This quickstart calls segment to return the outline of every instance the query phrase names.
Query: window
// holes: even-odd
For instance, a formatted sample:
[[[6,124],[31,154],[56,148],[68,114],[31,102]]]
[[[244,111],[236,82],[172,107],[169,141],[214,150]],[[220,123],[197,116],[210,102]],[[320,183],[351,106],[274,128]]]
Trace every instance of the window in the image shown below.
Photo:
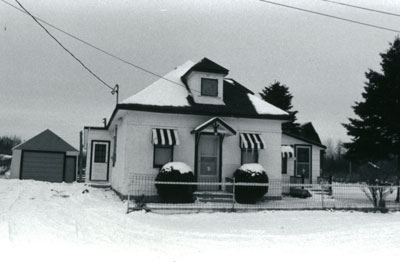
[[[161,167],[165,164],[172,161],[173,159],[173,147],[171,146],[158,145],[154,145],[154,150],[153,167]]]
[[[116,153],[117,149],[117,125],[115,125],[114,135],[113,144],[114,142],[113,151],[113,166],[115,166],[117,155],[117,151]]]
[[[287,174],[287,168],[288,156],[286,155],[284,156],[282,156],[282,165],[281,170],[282,174]]]
[[[107,145],[105,144],[95,144],[94,161],[96,163],[105,163],[106,161],[106,155]]]
[[[218,80],[216,79],[202,78],[201,81],[201,94],[202,96],[206,96],[217,97],[218,95]]]
[[[250,150],[242,149],[241,154],[241,164],[252,163],[258,163],[258,150],[252,149],[254,150]]]

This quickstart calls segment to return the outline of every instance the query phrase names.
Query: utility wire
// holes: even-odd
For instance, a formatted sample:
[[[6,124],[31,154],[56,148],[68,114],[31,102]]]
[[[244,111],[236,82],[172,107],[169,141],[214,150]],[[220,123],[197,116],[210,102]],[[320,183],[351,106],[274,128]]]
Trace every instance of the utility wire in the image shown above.
[[[400,14],[393,13],[379,10],[368,8],[360,6],[354,5],[349,4],[335,1],[327,0],[320,0],[322,1],[331,3],[339,5],[341,5],[358,9],[366,10],[369,11],[383,14],[388,15],[400,17]]]
[[[59,41],[37,20],[30,12],[26,10],[22,4],[17,0],[15,0],[22,9],[30,16],[31,16],[34,21],[54,40],[67,52],[77,61],[92,75],[98,80],[102,83],[107,87],[112,90],[114,90],[114,88],[112,87],[103,80],[98,76],[90,69],[79,59],[70,51]]]
[[[265,0],[258,0],[261,2],[273,5],[275,5],[287,8],[305,12],[310,13],[317,15],[324,16],[330,18],[344,21],[361,25],[374,28],[388,31],[398,33],[400,33],[400,30],[393,29],[385,27],[375,25],[345,18],[340,17],[315,11],[309,10],[310,9],[305,9],[289,5],[279,3]]]
[[[140,66],[132,62],[130,62],[109,52],[94,45],[58,27],[53,25],[46,21],[38,17],[35,17],[36,19],[58,31],[63,33],[76,40],[82,43],[103,53],[111,57],[142,71],[157,77],[165,80],[174,84],[185,87],[185,86],[177,82],[171,80],[162,76],[162,75],[155,73],[150,70]],[[23,13],[27,14],[27,12],[19,8],[4,0],[0,0],[2,2],[10,6]]]

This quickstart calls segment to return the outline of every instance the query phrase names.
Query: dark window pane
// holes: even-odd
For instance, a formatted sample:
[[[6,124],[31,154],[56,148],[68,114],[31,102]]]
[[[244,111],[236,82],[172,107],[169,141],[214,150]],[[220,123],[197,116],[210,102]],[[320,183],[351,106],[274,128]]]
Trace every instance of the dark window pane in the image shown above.
[[[297,154],[296,158],[298,162],[307,163],[311,160],[310,159],[309,152],[310,152],[309,148],[297,148]]]
[[[258,163],[258,151],[256,150],[242,150],[242,164],[251,163]]]
[[[217,163],[218,157],[207,157],[203,156],[201,157],[200,158],[200,173],[203,175],[213,175],[217,174]]]
[[[216,79],[211,79],[203,78],[201,81],[201,95],[204,96],[211,96],[215,97],[218,96],[218,80]]]
[[[309,178],[310,176],[310,165],[307,163],[298,163],[297,166],[297,176],[304,176],[304,178]]]
[[[169,147],[155,146],[154,149],[155,150],[154,155],[154,166],[159,167],[160,167],[167,163],[172,161],[172,147]]]
[[[288,160],[287,156],[283,156],[285,157],[282,157],[282,169],[281,167],[282,171],[281,170],[282,174],[287,174],[287,160]]]
[[[94,161],[96,163],[105,163],[106,161],[106,155],[107,145],[105,144],[95,144]]]

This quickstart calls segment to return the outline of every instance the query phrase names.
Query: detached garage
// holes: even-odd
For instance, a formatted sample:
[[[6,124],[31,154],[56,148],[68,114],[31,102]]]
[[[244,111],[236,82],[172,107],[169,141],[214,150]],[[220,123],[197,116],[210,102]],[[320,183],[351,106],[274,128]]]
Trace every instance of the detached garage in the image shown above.
[[[78,151],[65,141],[50,130],[48,129],[36,136],[17,146],[13,150],[13,157],[11,165],[11,178],[28,179],[52,182],[73,182],[76,180]]]

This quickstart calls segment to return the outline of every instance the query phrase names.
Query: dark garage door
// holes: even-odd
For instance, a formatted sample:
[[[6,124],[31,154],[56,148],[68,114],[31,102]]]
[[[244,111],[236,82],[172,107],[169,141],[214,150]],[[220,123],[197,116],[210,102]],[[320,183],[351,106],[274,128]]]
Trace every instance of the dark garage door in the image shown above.
[[[23,152],[21,176],[21,179],[30,179],[43,181],[56,182],[63,182],[64,157],[64,153],[56,153],[34,152]]]

